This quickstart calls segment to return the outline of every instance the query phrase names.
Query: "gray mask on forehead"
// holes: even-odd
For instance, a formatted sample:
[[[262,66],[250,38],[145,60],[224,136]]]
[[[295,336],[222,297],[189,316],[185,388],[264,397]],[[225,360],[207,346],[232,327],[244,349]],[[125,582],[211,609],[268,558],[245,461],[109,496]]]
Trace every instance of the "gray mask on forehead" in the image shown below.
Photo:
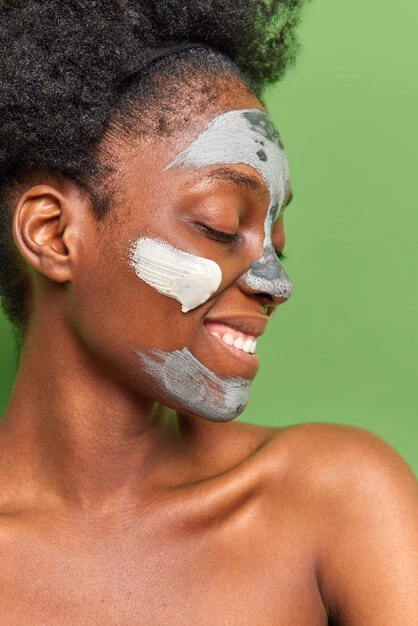
[[[215,118],[209,123],[201,134],[162,171],[165,171],[175,166],[190,167],[203,167],[223,163],[246,164],[255,169],[263,178],[270,193],[270,202],[264,225],[263,255],[252,263],[249,269],[241,278],[249,288],[269,294],[275,297],[289,298],[292,292],[291,284],[275,253],[271,238],[273,225],[283,204],[289,185],[289,174],[287,157],[278,132],[267,115],[255,109],[229,111]]]

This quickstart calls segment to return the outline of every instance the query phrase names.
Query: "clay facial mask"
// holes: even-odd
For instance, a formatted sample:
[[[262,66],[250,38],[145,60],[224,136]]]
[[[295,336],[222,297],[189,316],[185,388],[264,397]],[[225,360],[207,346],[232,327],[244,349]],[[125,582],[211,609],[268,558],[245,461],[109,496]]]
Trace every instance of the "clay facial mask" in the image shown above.
[[[179,250],[160,240],[147,238],[141,238],[133,245],[131,262],[137,276],[163,294],[179,301],[182,306],[181,312],[185,313],[197,307],[207,301],[218,289],[222,280],[222,273],[218,264],[211,260],[199,257]]]
[[[248,401],[250,381],[240,377],[221,378],[211,371],[195,358],[187,348],[170,352],[166,352],[159,350],[153,350],[147,353],[137,351],[142,370],[146,372],[152,381],[157,382],[163,399],[167,404],[212,421],[230,421],[239,415],[244,409]]]
[[[270,193],[270,201],[264,224],[264,236],[262,256],[254,261],[241,277],[250,288],[284,298],[290,298],[292,287],[274,251],[271,237],[273,224],[279,214],[289,187],[287,158],[279,136],[268,116],[260,111],[249,109],[228,112],[213,119],[193,142],[174,159],[164,170],[177,166],[187,168],[201,168],[218,164],[245,164],[255,169],[263,179]],[[202,363],[185,346],[171,352],[153,350],[146,352],[136,351],[142,370],[146,375],[150,389],[158,388],[161,399],[168,405],[213,421],[229,421],[238,416],[244,409],[247,403],[251,381],[240,377],[221,378]],[[133,245],[131,261],[137,275],[159,292],[180,302],[184,313],[206,302],[219,288],[222,278],[221,268],[212,260],[202,258],[177,249],[162,240],[141,238]]]
[[[164,169],[167,170],[175,166],[199,168],[217,164],[245,164],[251,166],[262,176],[270,193],[270,203],[264,223],[263,255],[253,262],[249,270],[244,274],[243,279],[250,288],[268,293],[276,297],[290,298],[292,290],[291,284],[275,253],[271,238],[272,228],[283,204],[289,185],[289,175],[287,157],[278,133],[268,116],[264,113],[255,109],[230,111],[215,118],[208,124],[200,135]]]

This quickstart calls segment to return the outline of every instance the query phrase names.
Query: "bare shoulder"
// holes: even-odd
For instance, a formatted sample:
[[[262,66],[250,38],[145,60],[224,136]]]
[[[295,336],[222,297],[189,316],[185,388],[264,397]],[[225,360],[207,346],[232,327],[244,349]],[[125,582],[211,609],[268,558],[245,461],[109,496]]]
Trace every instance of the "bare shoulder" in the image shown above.
[[[279,459],[280,473],[289,493],[295,494],[299,513],[308,517],[318,576],[321,582],[321,591],[330,615],[339,623],[371,626],[385,624],[412,623],[418,612],[418,483],[410,467],[391,446],[378,437],[361,428],[326,424],[308,424],[278,430],[273,439],[272,453]]]
[[[408,517],[418,522],[418,482],[408,464],[393,447],[377,436],[361,428],[334,424],[310,423],[276,430],[271,440],[271,452],[277,459],[278,477],[296,488],[297,492],[314,500],[324,516],[331,515],[333,526],[346,522],[347,514],[353,515],[354,510],[369,518],[370,523],[378,511],[386,516],[387,524],[394,516],[394,511],[409,510]]]
[[[333,486],[339,490],[345,485],[347,489],[363,491],[388,488],[405,489],[416,495],[418,484],[412,471],[398,452],[389,444],[382,439],[368,431],[358,427],[334,424],[318,423],[310,423],[271,430],[272,453],[279,457],[286,456],[288,472],[294,472],[301,480],[305,479],[310,486],[320,490],[325,486],[328,492]]]
[[[418,484],[412,471],[397,451],[387,442],[368,431],[358,427],[326,423],[307,423],[284,427],[268,427],[236,422],[229,425],[228,435],[223,438],[223,442],[230,439],[237,447],[241,446],[252,457],[256,451],[260,464],[267,464],[272,471],[272,480],[292,480],[305,484],[306,488],[320,491],[325,488],[328,494],[333,487],[339,491],[346,485],[347,489],[359,489],[374,488],[383,488],[392,484],[399,488],[403,485],[410,488],[414,492]]]

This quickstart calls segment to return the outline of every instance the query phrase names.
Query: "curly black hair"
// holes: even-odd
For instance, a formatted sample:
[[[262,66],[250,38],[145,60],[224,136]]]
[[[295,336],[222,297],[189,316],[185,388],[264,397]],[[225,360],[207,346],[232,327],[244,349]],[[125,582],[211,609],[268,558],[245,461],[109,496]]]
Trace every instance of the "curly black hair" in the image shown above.
[[[38,172],[50,172],[74,181],[90,193],[97,220],[102,219],[110,209],[110,194],[105,192],[105,172],[97,156],[104,137],[112,126],[116,135],[134,127],[138,133],[171,133],[170,119],[175,113],[175,97],[182,85],[192,86],[188,102],[182,92],[181,110],[194,102],[193,77],[206,76],[208,80],[199,82],[200,93],[209,98],[214,75],[234,75],[259,97],[266,85],[280,79],[289,65],[293,63],[298,46],[295,31],[305,0],[0,0],[0,212],[0,296],[5,313],[21,335],[29,315],[30,284],[12,237],[10,192],[20,182]],[[147,66],[145,62],[153,49],[185,41],[201,42],[211,47],[178,51]],[[135,74],[135,80],[120,82],[121,77],[145,64],[145,71]],[[169,80],[161,78],[169,70]]]

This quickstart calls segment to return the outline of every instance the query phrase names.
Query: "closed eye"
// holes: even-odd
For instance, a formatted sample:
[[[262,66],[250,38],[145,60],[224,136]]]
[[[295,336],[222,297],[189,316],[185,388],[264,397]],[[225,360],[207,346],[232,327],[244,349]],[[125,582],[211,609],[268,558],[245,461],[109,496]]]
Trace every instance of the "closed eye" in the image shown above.
[[[228,244],[235,243],[238,238],[238,234],[228,233],[222,232],[207,226],[207,225],[200,223],[196,223],[197,227],[209,238],[219,242]]]
[[[222,231],[219,231],[199,222],[195,223],[199,229],[209,238],[222,243],[230,244],[235,243],[238,239],[238,234],[226,233]],[[276,256],[281,260],[288,258],[283,252],[277,249],[274,249]]]

